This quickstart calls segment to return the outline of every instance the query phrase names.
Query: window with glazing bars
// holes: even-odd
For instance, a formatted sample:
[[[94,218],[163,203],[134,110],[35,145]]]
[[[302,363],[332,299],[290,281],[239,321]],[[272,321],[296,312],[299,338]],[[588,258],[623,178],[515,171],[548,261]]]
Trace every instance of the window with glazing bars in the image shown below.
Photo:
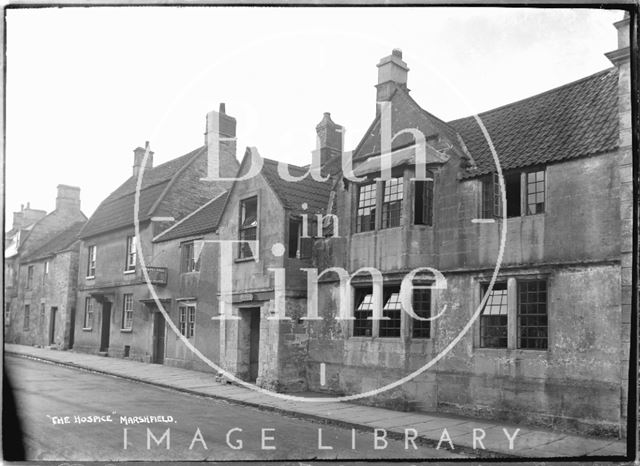
[[[372,336],[372,320],[368,319],[368,317],[372,316],[373,305],[372,298],[372,288],[367,288],[365,289],[356,289],[356,295],[353,326],[353,336]]]
[[[412,301],[413,309],[416,315],[422,318],[427,318],[431,316],[431,289],[414,289],[413,292]],[[431,321],[422,321],[413,319],[412,338],[430,338],[430,333]]]
[[[24,312],[23,329],[24,331],[28,331],[30,326],[30,304],[29,306],[28,304],[24,306]]]
[[[527,193],[526,197],[527,201],[527,215],[531,215],[541,213],[543,213],[545,208],[545,173],[544,169],[539,171],[531,172],[526,173],[526,185]]]
[[[27,270],[27,283],[26,287],[27,289],[31,289],[33,285],[34,266],[30,265]]]
[[[547,285],[545,280],[537,280],[535,281],[518,281],[518,340],[517,347],[524,349],[547,349],[548,345],[548,326],[547,303]]]
[[[93,318],[93,299],[90,297],[85,297],[85,306],[84,319],[83,328],[88,329],[92,328]]]
[[[497,173],[492,173],[482,179],[482,207],[481,218],[493,218],[500,217],[502,213],[500,208],[501,204],[500,200],[501,196],[499,181]]]
[[[382,209],[382,228],[387,228],[400,226],[402,210],[402,205],[404,190],[403,177],[395,177],[384,182],[384,193]]]
[[[179,329],[181,334],[188,338],[193,337],[195,333],[195,306],[179,306]]]
[[[123,297],[122,328],[124,330],[131,330],[133,322],[133,294],[124,294]]]
[[[96,268],[96,247],[97,246],[93,245],[88,247],[87,268],[87,277],[93,277],[95,276]]]
[[[128,236],[126,243],[126,254],[125,267],[125,271],[135,270],[136,264],[136,236]]]
[[[257,227],[258,223],[257,214],[257,197],[241,200],[240,208],[239,239],[245,241],[255,241],[257,238]],[[251,246],[249,243],[244,242],[239,244],[238,252],[238,258],[252,258],[254,254],[253,254]]]
[[[376,183],[369,183],[371,184],[360,185],[358,188],[358,203],[356,225],[356,232],[360,232],[371,231],[375,229],[376,194]]]
[[[389,320],[380,319],[379,336],[382,337],[401,337],[401,314],[400,291],[399,287],[391,287],[386,289],[385,290],[384,295],[383,317],[389,317]]]
[[[508,306],[507,285],[505,281],[502,283],[495,283],[488,297],[480,318],[480,346],[487,348],[506,348],[508,344]],[[487,293],[488,285],[482,286],[483,296]]]
[[[181,272],[184,273],[199,271],[199,260],[196,260],[195,255],[195,249],[194,242],[190,241],[181,244],[182,253],[181,264]]]

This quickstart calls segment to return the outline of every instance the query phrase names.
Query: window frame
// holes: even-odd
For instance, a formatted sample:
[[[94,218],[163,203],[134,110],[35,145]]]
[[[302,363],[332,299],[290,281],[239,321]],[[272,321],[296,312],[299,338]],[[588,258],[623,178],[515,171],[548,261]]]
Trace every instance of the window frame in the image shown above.
[[[405,193],[404,172],[398,176],[392,176],[390,179],[382,181],[381,186],[382,197],[381,212],[381,222],[380,229],[388,229],[402,226]]]
[[[546,171],[546,167],[539,167],[531,169],[524,172],[524,178],[523,189],[524,193],[523,206],[525,210],[525,215],[536,215],[545,213],[546,205],[546,188],[547,182]],[[536,202],[536,211],[531,211],[531,205],[529,201],[530,196],[534,196],[536,201],[537,201],[539,195],[542,195],[541,210],[537,210],[540,203]],[[530,183],[529,178],[533,174],[536,178]],[[535,185],[535,192],[530,192],[531,185]],[[541,181],[538,177],[537,174],[541,174]],[[540,190],[540,185],[541,183],[542,189]]]
[[[369,286],[364,286],[354,287],[353,290],[355,294],[354,301],[354,306],[352,328],[350,333],[352,337],[362,337],[369,338],[374,337],[373,320],[367,318],[373,316],[373,288],[370,284]],[[358,310],[363,304],[367,305],[369,309]],[[368,302],[364,303],[366,299]]]
[[[547,351],[549,348],[549,294],[548,281],[545,279],[524,279],[517,282],[517,310],[516,333],[517,342],[515,347],[520,350],[530,350]],[[544,345],[539,347],[523,346],[522,339],[523,339],[522,332],[525,328],[530,329],[544,330],[544,336],[526,336],[525,339],[535,341],[538,337],[544,341]],[[531,291],[527,289],[524,294],[529,295],[536,295],[539,299],[541,292],[544,296],[544,301],[529,301],[522,303],[522,288],[528,288],[531,284],[544,285],[543,289],[538,289]],[[521,323],[523,317],[528,318],[540,317],[544,317],[545,325],[533,325],[523,326]],[[544,312],[533,312],[523,313],[522,310],[523,305],[530,306],[544,306]]]
[[[431,292],[432,290],[428,288],[424,289],[418,288],[414,288],[412,292],[412,304],[414,313],[420,317],[432,317],[432,311],[433,297]],[[419,321],[411,317],[411,327],[410,336],[412,340],[428,340],[432,338],[431,333],[432,328],[431,325],[432,321]],[[419,300],[428,303],[426,311],[416,306],[416,295],[424,293],[428,296],[428,300]],[[422,335],[416,335],[419,331],[424,332],[426,328],[426,336]],[[424,313],[426,315],[420,315]]]
[[[23,331],[29,331],[30,329],[30,304],[25,304],[24,306],[23,327]]]
[[[420,179],[413,180],[413,225],[433,226],[434,206],[435,181],[433,173],[427,170],[427,178],[422,180]]]
[[[355,233],[363,233],[376,230],[377,215],[378,191],[377,181],[369,181],[357,184],[355,227]],[[363,219],[369,217],[367,229],[363,229]],[[368,195],[364,200],[365,204],[361,205],[363,190],[367,190],[363,193]],[[369,215],[360,214],[369,208]],[[369,203],[373,199],[373,204]]]
[[[28,265],[27,270],[27,278],[26,289],[29,290],[33,289],[33,285],[34,267],[33,265]]]
[[[95,244],[87,246],[87,261],[86,278],[89,279],[95,278],[97,259],[97,247]]]
[[[496,281],[484,306],[479,317],[479,347],[485,349],[505,349],[509,348],[509,304],[508,281]],[[504,337],[497,335],[486,335],[488,330],[502,329],[504,327]],[[504,339],[504,344],[488,344],[489,338]],[[483,297],[487,293],[489,284],[485,283],[481,285],[481,296]],[[496,324],[487,322],[496,321],[495,317],[504,317],[504,323]],[[500,305],[494,305],[494,299],[500,297]],[[504,300],[505,314],[500,313],[500,309],[503,305],[502,300]],[[498,307],[498,314],[494,314],[489,310]],[[493,294],[498,291],[505,293]]]
[[[191,240],[180,243],[181,254],[180,273],[185,273],[200,272],[200,260],[195,259],[195,240]]]
[[[131,293],[126,293],[122,295],[122,308],[121,331],[130,332],[133,330],[134,305],[133,294]],[[130,303],[131,307],[127,308],[127,303]],[[128,322],[129,326],[125,326]]]
[[[257,241],[259,233],[259,220],[260,216],[259,207],[259,199],[257,195],[254,195],[240,200],[238,212],[239,217],[238,228],[238,241]],[[236,258],[239,261],[257,259],[257,251],[255,251],[251,248],[251,244],[247,242],[248,243],[238,243],[238,252]],[[245,225],[248,219],[246,215],[246,210],[245,206],[251,201],[255,201],[255,225]]]
[[[400,300],[400,285],[383,286],[383,303],[382,316],[391,318],[388,320],[383,319],[379,321],[378,332],[378,338],[401,338],[403,326],[402,324],[403,316],[402,317],[403,312]],[[397,306],[397,307],[385,309],[388,305]],[[383,336],[383,329],[385,334]],[[397,327],[395,324],[397,321]]]
[[[92,330],[93,325],[94,311],[94,301],[92,297],[88,296],[85,299],[85,305],[83,321],[83,330]]]
[[[181,335],[188,339],[191,338],[195,338],[196,318],[196,304],[180,304],[178,307],[178,328]]]
[[[136,235],[128,235],[126,239],[125,267],[124,270],[125,273],[130,273],[135,272],[136,268],[137,260],[137,256]]]
[[[482,346],[481,337],[481,313],[476,324],[476,330],[474,330],[474,348],[478,350],[527,352],[535,351],[548,352],[552,346],[552,335],[550,321],[550,305],[552,301],[549,273],[528,271],[523,271],[497,277],[495,284],[507,282],[507,346],[497,347]],[[546,339],[546,348],[544,344],[527,346],[521,344],[521,329],[522,317],[528,318],[532,316],[543,316],[542,323],[543,333],[540,337]],[[521,289],[532,283],[544,283],[543,289],[534,292],[542,292],[543,300],[522,303],[521,295]],[[478,303],[481,303],[490,280],[485,276],[480,276],[476,278],[478,286]],[[523,314],[521,310],[521,304],[543,306],[542,312],[535,312]],[[524,338],[536,338],[532,334]],[[527,325],[526,328],[539,327],[535,325],[531,326]]]

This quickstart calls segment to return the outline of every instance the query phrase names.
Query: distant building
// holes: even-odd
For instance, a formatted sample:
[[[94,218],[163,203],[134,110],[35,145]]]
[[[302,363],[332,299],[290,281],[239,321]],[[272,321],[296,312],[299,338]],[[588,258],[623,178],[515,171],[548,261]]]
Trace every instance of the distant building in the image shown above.
[[[141,257],[146,263],[150,282],[161,289],[174,280],[168,276],[168,267],[155,267],[152,239],[175,222],[179,221],[201,205],[224,192],[229,182],[217,181],[206,181],[209,139],[215,137],[219,141],[220,173],[222,177],[232,177],[236,173],[238,165],[235,155],[235,142],[221,139],[235,137],[235,119],[226,114],[223,103],[219,112],[211,112],[208,117],[219,121],[218,135],[207,132],[205,146],[153,168],[153,154],[148,147],[135,149],[132,175],[100,204],[80,233],[81,244],[79,263],[78,296],[79,307],[74,348],[78,350],[118,357],[125,357],[148,362],[162,362],[164,351],[154,339],[164,337],[165,323],[153,300],[141,266]],[[135,236],[134,213],[138,176],[143,167],[145,163],[138,199],[139,238]]]
[[[34,214],[28,209],[14,215],[14,224],[22,222],[22,227],[12,228],[10,244],[5,248],[5,271],[9,276],[5,286],[5,300],[10,299],[5,319],[9,324],[5,334],[6,340],[21,344],[49,346],[65,349],[73,345],[73,329],[71,324],[74,314],[76,295],[75,283],[77,279],[77,233],[87,219],[80,209],[80,188],[59,184],[55,210],[46,216],[41,210]],[[33,218],[39,219],[32,223]]]

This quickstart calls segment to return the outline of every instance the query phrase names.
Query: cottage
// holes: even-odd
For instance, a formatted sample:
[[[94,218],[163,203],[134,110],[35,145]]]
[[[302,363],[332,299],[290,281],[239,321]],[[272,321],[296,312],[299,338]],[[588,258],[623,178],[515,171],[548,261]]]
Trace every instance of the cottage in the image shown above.
[[[125,357],[148,362],[162,362],[164,350],[157,340],[164,337],[165,323],[152,298],[145,274],[149,277],[150,284],[162,288],[168,284],[168,268],[154,266],[153,238],[206,202],[224,192],[229,182],[208,180],[208,150],[213,140],[221,141],[218,149],[220,176],[229,178],[236,174],[238,165],[235,155],[235,141],[226,140],[235,138],[235,119],[226,114],[223,103],[219,112],[210,112],[207,119],[216,121],[217,134],[211,134],[212,125],[208,124],[204,146],[153,168],[153,153],[148,146],[135,148],[132,175],[100,204],[80,233],[81,244],[79,262],[78,300],[82,317],[76,320],[76,333],[75,346],[78,350],[118,357]],[[138,202],[138,231],[134,219],[136,198]],[[136,192],[139,175],[142,177],[140,191]],[[147,267],[143,272],[142,259]]]
[[[5,270],[11,271],[5,289],[5,300],[11,299],[9,309],[5,308],[5,322],[9,323],[5,336],[8,341],[23,344],[49,346],[64,349],[72,347],[74,338],[72,324],[75,314],[77,270],[77,234],[87,218],[80,210],[80,188],[60,184],[57,188],[56,209],[47,215],[43,215],[42,211],[32,211],[28,208],[14,217],[14,221],[25,222],[15,230],[12,241],[5,250]],[[40,218],[29,225],[34,218]]]

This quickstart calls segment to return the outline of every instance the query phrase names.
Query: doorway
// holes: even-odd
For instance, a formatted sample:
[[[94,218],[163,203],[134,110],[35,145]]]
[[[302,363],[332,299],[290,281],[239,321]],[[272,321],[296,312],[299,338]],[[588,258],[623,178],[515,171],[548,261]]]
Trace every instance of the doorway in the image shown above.
[[[57,307],[51,307],[50,312],[50,319],[49,340],[49,345],[54,345],[55,343],[55,329],[56,321]]]
[[[101,335],[100,352],[105,352],[109,349],[110,329],[111,311],[112,303],[106,300],[102,304],[102,322]]]
[[[70,318],[69,336],[68,343],[68,348],[72,350],[74,342],[75,320],[76,311],[75,307],[71,307]]]
[[[259,364],[260,328],[260,307],[240,309],[244,330],[241,334],[240,348],[244,349],[243,353],[244,361],[248,366],[248,382],[255,382],[258,376]]]
[[[164,317],[162,313],[157,310],[154,314],[153,342],[153,353],[152,362],[156,364],[163,364],[164,360],[165,346],[165,321]]]

